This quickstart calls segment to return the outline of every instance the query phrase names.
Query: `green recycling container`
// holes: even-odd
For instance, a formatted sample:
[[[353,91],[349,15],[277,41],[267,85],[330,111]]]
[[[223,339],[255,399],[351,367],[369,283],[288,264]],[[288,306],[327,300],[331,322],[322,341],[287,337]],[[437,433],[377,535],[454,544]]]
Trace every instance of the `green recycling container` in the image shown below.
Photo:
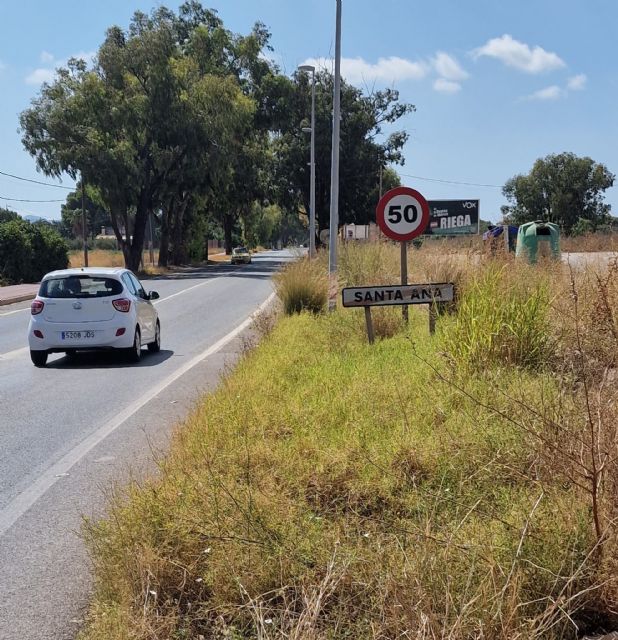
[[[559,228],[556,224],[549,222],[535,221],[521,225],[518,231],[516,249],[516,257],[526,258],[532,264],[536,263],[540,253],[542,255],[551,257],[555,259],[560,259],[560,232]]]

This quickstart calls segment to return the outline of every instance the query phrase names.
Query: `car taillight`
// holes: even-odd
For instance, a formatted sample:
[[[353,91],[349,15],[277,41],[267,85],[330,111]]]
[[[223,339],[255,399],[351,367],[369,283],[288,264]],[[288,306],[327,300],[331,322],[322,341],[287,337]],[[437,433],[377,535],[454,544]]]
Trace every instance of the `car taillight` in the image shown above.
[[[36,315],[40,314],[43,310],[44,306],[43,302],[39,300],[34,300],[31,304],[31,315]]]
[[[119,299],[113,300],[112,304],[116,310],[125,313],[129,312],[131,304],[130,300],[123,298]]]

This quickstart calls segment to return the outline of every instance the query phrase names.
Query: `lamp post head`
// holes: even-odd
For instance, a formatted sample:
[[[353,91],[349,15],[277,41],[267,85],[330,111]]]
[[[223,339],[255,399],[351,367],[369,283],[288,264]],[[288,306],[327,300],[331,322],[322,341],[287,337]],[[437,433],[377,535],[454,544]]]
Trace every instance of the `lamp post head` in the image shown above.
[[[298,70],[306,72],[313,73],[315,72],[315,66],[311,65],[300,65],[298,68]]]

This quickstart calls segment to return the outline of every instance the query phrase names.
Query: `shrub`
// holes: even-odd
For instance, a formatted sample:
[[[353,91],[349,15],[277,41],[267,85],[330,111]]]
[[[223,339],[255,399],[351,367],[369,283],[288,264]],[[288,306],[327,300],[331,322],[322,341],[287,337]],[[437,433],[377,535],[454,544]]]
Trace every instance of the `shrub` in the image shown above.
[[[67,268],[68,263],[68,247],[57,231],[45,223],[38,223],[32,224],[22,220],[14,220],[0,224],[0,277],[10,283],[29,282],[39,281],[48,272],[55,269]]]
[[[0,274],[2,278],[10,283],[18,283],[28,279],[31,270],[32,252],[32,244],[31,237],[25,232],[24,226],[30,223],[19,220],[15,220],[0,224]]]
[[[328,292],[328,282],[323,264],[315,260],[304,259],[293,262],[280,273],[275,276],[275,286],[278,295],[283,304],[284,314],[290,315],[304,311],[315,313],[321,312],[326,307]]]
[[[31,280],[38,281],[48,272],[57,269],[63,269],[67,267],[69,262],[68,257],[68,248],[65,241],[55,229],[44,223],[34,223],[29,230],[31,233],[33,253],[32,254],[32,263]]]
[[[118,250],[118,241],[114,238],[97,238],[94,242],[94,248],[99,250],[116,251]],[[81,246],[75,248],[82,248]]]
[[[478,277],[467,285],[458,303],[458,311],[454,323],[443,326],[442,339],[448,353],[461,368],[482,371],[486,368],[498,365],[511,365],[527,367],[540,367],[545,363],[551,351],[549,316],[550,304],[548,284],[538,272],[522,266],[502,265],[492,262],[482,270]]]

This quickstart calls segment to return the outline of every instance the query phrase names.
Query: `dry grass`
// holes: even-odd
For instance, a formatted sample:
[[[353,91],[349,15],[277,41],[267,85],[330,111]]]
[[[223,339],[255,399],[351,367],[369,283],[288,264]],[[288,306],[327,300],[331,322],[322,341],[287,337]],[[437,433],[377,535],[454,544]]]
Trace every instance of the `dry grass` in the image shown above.
[[[204,399],[177,431],[170,456],[161,463],[159,478],[118,491],[106,520],[86,523],[86,535],[95,565],[97,591],[83,640],[244,639],[342,640],[352,638],[435,640],[566,640],[613,628],[618,600],[616,513],[618,501],[618,401],[612,356],[616,349],[612,329],[618,296],[613,273],[574,272],[559,265],[529,267],[467,253],[465,259],[411,251],[409,267],[414,278],[458,279],[460,291],[457,307],[438,319],[438,334],[428,337],[425,310],[410,309],[410,327],[395,323],[373,347],[366,344],[363,315],[356,310],[284,317],[276,324],[265,318],[262,344],[245,354],[243,361],[214,395]],[[397,275],[397,250],[387,245],[363,250],[365,257],[342,251],[343,285],[385,281]],[[295,283],[321,263],[298,262]],[[611,335],[597,342],[600,325]]]
[[[614,233],[595,233],[582,236],[570,237],[565,237],[561,238],[561,249],[565,252],[614,252],[618,251],[618,234]]]
[[[308,311],[314,313],[318,313],[324,309],[327,302],[327,291],[328,283],[322,261],[303,258],[290,263],[283,271],[276,274],[274,278],[275,288],[283,307],[283,311],[287,315]]]
[[[88,263],[90,267],[124,267],[125,265],[123,253],[121,251],[99,250],[89,250],[88,255]],[[69,267],[74,268],[85,266],[84,255],[82,251],[71,251],[69,255]],[[145,263],[149,263],[149,256],[148,252],[144,252],[144,259]]]
[[[214,253],[209,253],[208,257],[208,261],[211,262],[221,263],[224,262],[230,262],[231,256],[226,254],[225,252],[212,252]]]

